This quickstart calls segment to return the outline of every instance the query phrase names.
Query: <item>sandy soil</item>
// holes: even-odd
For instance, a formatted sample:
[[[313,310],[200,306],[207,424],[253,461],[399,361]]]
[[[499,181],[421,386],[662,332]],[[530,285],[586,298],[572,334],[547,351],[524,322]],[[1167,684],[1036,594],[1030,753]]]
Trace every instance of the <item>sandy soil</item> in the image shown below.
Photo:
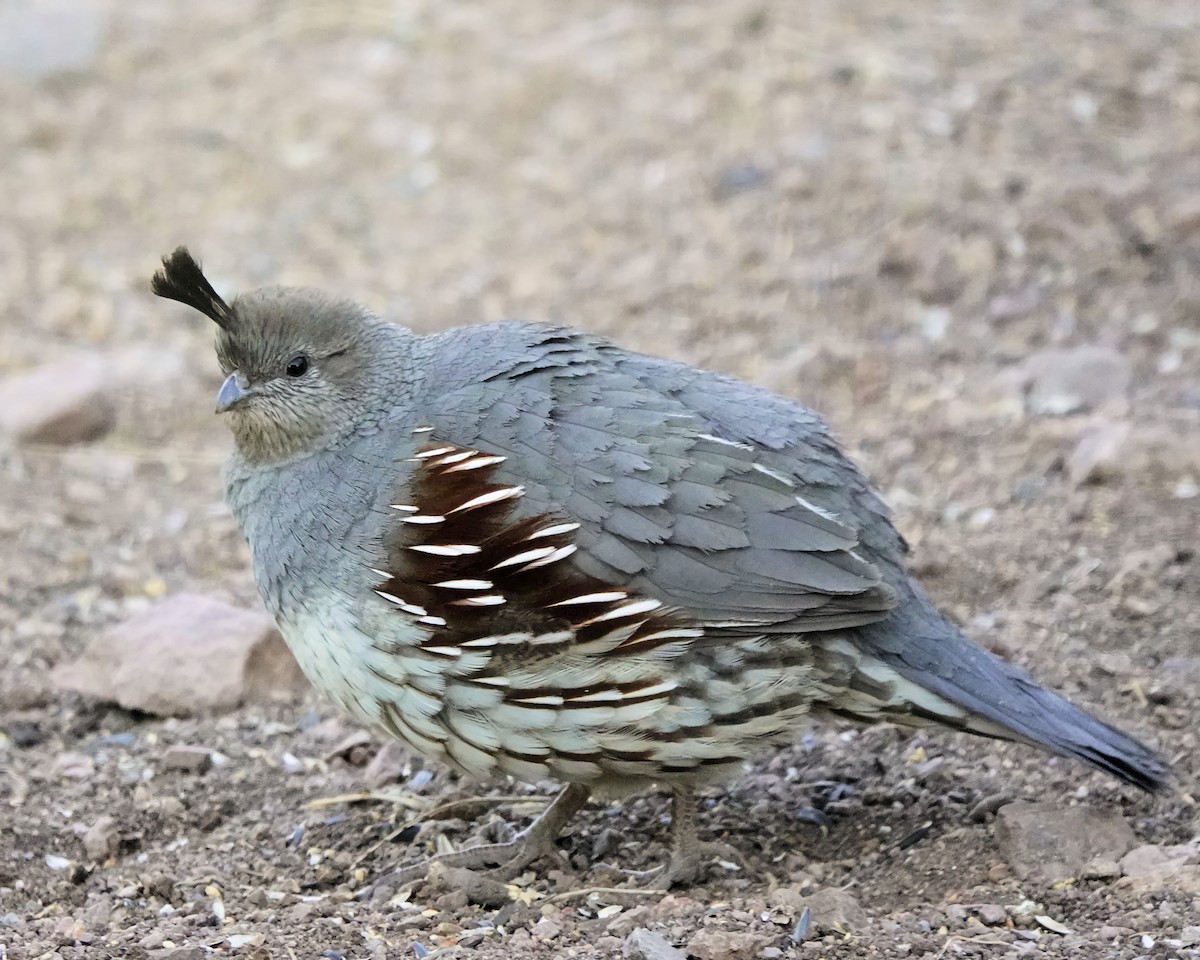
[[[490,0],[486,2],[109,4],[82,1],[74,29],[97,23],[96,47],[69,73],[0,81],[4,214],[0,219],[0,377],[75,350],[145,350],[143,373],[124,371],[116,429],[92,446],[0,450],[0,957],[619,957],[631,929],[649,926],[688,955],[722,957],[704,930],[741,935],[729,957],[1193,957],[1180,932],[1200,923],[1200,901],[1178,889],[1135,895],[1102,876],[1046,888],[1012,875],[990,822],[969,812],[994,793],[1121,812],[1144,843],[1182,843],[1197,835],[1197,676],[1175,668],[1200,663],[1199,502],[1188,466],[1200,424],[1200,9],[1193,2],[831,3]],[[204,322],[147,294],[157,256],[184,241],[223,290],[295,281],[347,292],[421,331],[505,317],[554,318],[615,336],[628,346],[728,371],[801,398],[825,413],[893,502],[924,583],[974,638],[1161,748],[1177,766],[1180,792],[1153,800],[1032,750],[929,732],[815,730],[705,798],[700,826],[744,850],[749,866],[668,898],[578,891],[619,886],[663,856],[665,800],[658,794],[588,811],[563,846],[571,867],[524,877],[525,896],[499,908],[469,903],[461,891],[417,887],[404,902],[354,900],[353,891],[439,831],[399,831],[421,809],[472,796],[518,795],[520,801],[456,807],[434,817],[456,845],[530,817],[549,786],[476,785],[401,758],[400,803],[306,804],[363,789],[369,749],[330,753],[353,728],[320,700],[193,721],[134,716],[57,692],[48,675],[95,634],[168,590],[257,604],[245,552],[220,501],[219,464],[229,443],[211,409],[218,376]],[[1108,418],[1027,416],[1009,382],[1024,359],[1051,346],[1110,345],[1132,364],[1131,402]],[[1079,436],[1115,420],[1156,441],[1146,457],[1121,457],[1101,483],[1073,484],[1065,467]],[[847,890],[866,913],[855,929],[790,940],[796,922],[776,886]],[[229,760],[202,777],[162,767],[173,743],[209,745]],[[85,856],[80,833],[113,816],[119,845],[100,862]],[[977,904],[1006,906],[1003,922],[982,928]],[[1028,919],[1040,912],[1072,931],[1058,935]]]

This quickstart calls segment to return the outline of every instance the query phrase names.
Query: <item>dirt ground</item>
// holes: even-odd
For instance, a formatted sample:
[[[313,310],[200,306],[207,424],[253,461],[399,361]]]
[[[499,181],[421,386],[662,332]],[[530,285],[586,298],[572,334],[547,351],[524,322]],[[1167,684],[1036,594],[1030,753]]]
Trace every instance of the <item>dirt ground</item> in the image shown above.
[[[1195,838],[1200,657],[1200,467],[1200,7],[1190,0],[830,3],[495,0],[178,4],[55,0],[75,12],[46,43],[83,43],[69,71],[0,75],[0,379],[72,351],[142,351],[142,368],[121,367],[116,428],[93,445],[0,448],[0,957],[506,958],[619,957],[639,926],[694,957],[1197,957],[1181,932],[1200,923],[1200,900],[1186,890],[1131,891],[1103,875],[1045,887],[1011,872],[991,818],[970,812],[994,794],[1121,812],[1142,843],[1179,844]],[[147,293],[157,256],[186,241],[225,292],[269,282],[300,282],[346,292],[420,331],[507,317],[554,318],[761,383],[821,409],[892,502],[923,582],[972,637],[1157,747],[1176,764],[1177,790],[1153,799],[1034,750],[928,731],[814,729],[702,801],[701,831],[737,845],[749,863],[665,898],[631,891],[628,872],[660,863],[666,837],[664,795],[590,807],[562,846],[570,866],[531,871],[505,906],[472,904],[461,890],[421,886],[394,900],[354,898],[372,877],[445,837],[458,846],[528,820],[552,785],[474,784],[402,756],[388,799],[310,806],[315,800],[364,791],[372,746],[333,752],[354,727],[316,697],[199,720],[136,716],[57,691],[48,676],[98,632],[167,593],[190,591],[257,605],[246,552],[221,501],[219,466],[229,442],[211,407],[218,377],[205,322]],[[1026,412],[1012,372],[1046,348],[1089,344],[1114,348],[1132,367],[1130,399],[1106,412],[1053,417]],[[775,888],[846,891],[863,909],[850,923],[792,939],[798,917]],[[1069,460],[1081,435],[1117,423],[1141,439],[1091,483],[1073,483]],[[225,761],[203,776],[163,767],[163,752],[178,742],[212,747]],[[112,855],[90,860],[81,836],[106,815],[116,822]],[[981,926],[979,904],[1002,905],[1001,921]],[[430,810],[477,795],[514,799]],[[1032,915],[1052,916],[1069,934],[1038,926]]]

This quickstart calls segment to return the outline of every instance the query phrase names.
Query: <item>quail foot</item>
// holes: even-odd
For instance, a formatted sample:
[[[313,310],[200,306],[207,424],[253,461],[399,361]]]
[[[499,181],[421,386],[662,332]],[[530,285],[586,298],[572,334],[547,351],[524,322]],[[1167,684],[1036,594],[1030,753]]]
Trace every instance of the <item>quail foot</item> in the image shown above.
[[[377,318],[355,303],[300,289],[264,288],[225,302],[184,248],[165,258],[152,290],[195,308],[215,322],[223,382],[216,401],[236,440],[227,471],[227,497],[250,549],[257,588],[312,683],[358,721],[477,778],[557,779],[566,785],[542,817],[512,843],[449,854],[446,862],[511,874],[555,849],[554,839],[590,797],[618,795],[658,784],[673,791],[674,843],[659,883],[692,881],[712,851],[695,840],[692,791],[736,773],[746,759],[792,740],[813,716],[943,727],[1041,746],[1149,791],[1164,785],[1167,767],[1150,749],[1035,683],[1026,673],[973,645],[938,611],[904,569],[906,548],[880,499],[811,410],[737,380],[636,353],[573,329],[516,323],[471,326],[423,337]]]

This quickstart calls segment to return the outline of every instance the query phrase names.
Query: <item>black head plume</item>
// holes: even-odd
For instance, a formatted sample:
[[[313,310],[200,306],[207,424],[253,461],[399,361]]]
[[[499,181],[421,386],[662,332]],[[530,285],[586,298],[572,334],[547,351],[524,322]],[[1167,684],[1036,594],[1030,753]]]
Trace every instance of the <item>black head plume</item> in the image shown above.
[[[183,303],[206,315],[224,329],[231,329],[235,320],[234,312],[217,293],[203,274],[201,267],[184,246],[180,246],[171,255],[163,257],[163,265],[154,275],[151,282],[152,290],[156,295]]]

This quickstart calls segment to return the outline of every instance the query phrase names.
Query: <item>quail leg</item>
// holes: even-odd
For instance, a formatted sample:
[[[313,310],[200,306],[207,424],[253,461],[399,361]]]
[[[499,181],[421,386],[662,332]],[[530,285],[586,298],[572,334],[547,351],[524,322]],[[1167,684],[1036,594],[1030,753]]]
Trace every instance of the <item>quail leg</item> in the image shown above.
[[[672,801],[671,854],[669,862],[663,867],[643,874],[657,886],[667,890],[673,886],[689,886],[701,877],[712,860],[717,859],[734,862],[745,869],[746,863],[740,852],[727,843],[698,840],[697,835],[694,791],[685,787],[674,787]]]
[[[559,857],[555,842],[562,830],[587,802],[590,792],[587,787],[579,784],[569,784],[531,825],[509,842],[483,845],[432,856],[414,865],[396,870],[377,880],[372,889],[399,886],[423,878],[434,864],[483,872],[494,880],[507,880],[519,874],[526,866],[543,857]]]

